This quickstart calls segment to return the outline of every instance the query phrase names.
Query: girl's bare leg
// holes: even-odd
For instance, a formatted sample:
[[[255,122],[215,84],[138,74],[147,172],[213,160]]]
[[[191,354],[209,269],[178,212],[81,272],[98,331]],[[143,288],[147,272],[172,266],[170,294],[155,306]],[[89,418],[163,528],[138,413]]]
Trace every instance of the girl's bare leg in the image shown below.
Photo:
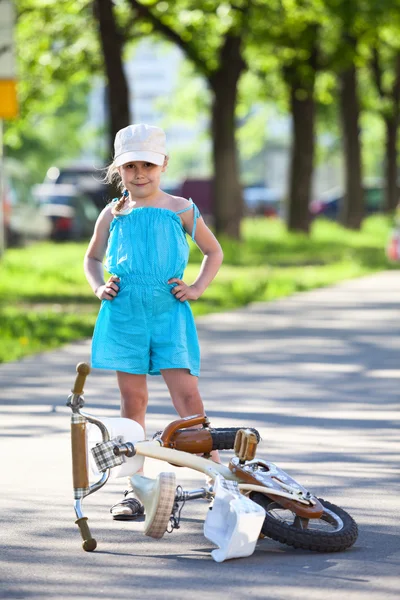
[[[139,375],[118,371],[117,372],[117,378],[121,396],[121,416],[127,418],[134,420],[140,424],[145,430],[145,418],[148,401],[148,395],[146,375]]]
[[[198,388],[198,378],[190,374],[188,370],[184,369],[163,369],[161,373],[167,385],[174,406],[180,417],[185,417],[197,414],[205,414],[204,406]],[[213,451],[210,456],[214,462],[221,463],[218,451]]]
[[[121,416],[127,418],[134,420],[140,424],[145,431],[145,418],[148,401],[148,395],[146,375],[138,375],[117,371],[117,378],[121,396]],[[128,478],[128,488],[123,499],[110,509],[114,519],[121,520],[125,520],[134,519],[143,515],[144,510],[140,502],[135,497],[131,485],[130,478]],[[144,473],[141,468],[140,473]]]

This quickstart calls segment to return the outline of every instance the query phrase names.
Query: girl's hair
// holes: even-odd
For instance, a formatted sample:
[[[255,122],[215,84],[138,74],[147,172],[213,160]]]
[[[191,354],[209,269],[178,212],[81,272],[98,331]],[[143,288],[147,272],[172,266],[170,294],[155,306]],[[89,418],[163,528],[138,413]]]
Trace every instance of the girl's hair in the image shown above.
[[[118,170],[113,161],[106,169],[105,177],[104,178],[104,182],[108,184],[113,185],[118,189],[119,188],[123,193],[124,187]],[[114,203],[112,209],[112,213],[114,214],[121,211],[124,205],[126,200],[126,196],[122,195],[118,201]]]

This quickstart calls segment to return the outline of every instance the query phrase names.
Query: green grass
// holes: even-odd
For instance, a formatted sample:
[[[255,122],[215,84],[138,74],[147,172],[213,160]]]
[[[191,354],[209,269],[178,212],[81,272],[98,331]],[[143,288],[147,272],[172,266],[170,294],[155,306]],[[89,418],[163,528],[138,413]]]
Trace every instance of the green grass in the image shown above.
[[[201,298],[192,304],[194,314],[199,315],[232,309],[256,301],[268,301],[302,291],[324,286],[384,269],[397,267],[387,261],[384,251],[391,225],[390,220],[382,215],[366,219],[361,232],[348,231],[334,223],[323,221],[315,222],[310,237],[300,234],[288,234],[280,221],[263,219],[245,220],[243,224],[243,239],[241,243],[228,239],[221,240],[224,250],[224,263],[216,279]],[[20,249],[9,249],[0,263],[0,362],[11,361],[36,352],[58,347],[64,343],[91,335],[99,305],[84,277],[82,263],[86,245],[73,243],[55,244],[47,242]],[[185,274],[185,280],[191,282],[196,276],[203,256],[192,244],[190,263]]]
[[[59,312],[51,307],[44,310],[31,310],[18,307],[0,308],[0,316],[2,324],[0,340],[1,338],[0,362],[6,362],[19,359],[24,356],[45,350],[56,348],[65,343],[83,337],[89,337],[92,333],[96,312],[85,313],[77,311],[69,312]]]

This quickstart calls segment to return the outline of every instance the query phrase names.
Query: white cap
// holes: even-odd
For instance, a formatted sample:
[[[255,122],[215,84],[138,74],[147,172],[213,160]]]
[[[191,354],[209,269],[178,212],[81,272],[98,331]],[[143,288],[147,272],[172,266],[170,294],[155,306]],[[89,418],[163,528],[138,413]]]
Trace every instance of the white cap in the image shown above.
[[[115,150],[114,163],[117,167],[132,161],[143,161],[162,166],[166,155],[166,137],[164,131],[157,127],[144,124],[134,124],[126,127],[118,131],[115,138],[114,146]]]

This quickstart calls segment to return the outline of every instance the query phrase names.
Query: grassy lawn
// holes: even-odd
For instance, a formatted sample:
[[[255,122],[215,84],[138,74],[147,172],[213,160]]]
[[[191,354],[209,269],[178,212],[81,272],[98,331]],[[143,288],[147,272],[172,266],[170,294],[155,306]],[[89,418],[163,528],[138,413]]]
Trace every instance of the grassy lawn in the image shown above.
[[[226,260],[219,274],[202,298],[191,304],[195,315],[232,309],[256,301],[266,301],[389,268],[396,268],[387,261],[384,251],[391,225],[390,220],[382,216],[374,216],[365,221],[362,231],[354,232],[343,229],[339,225],[321,220],[314,223],[311,235],[288,234],[280,221],[263,219],[245,220],[243,224],[243,242],[239,243],[228,239],[221,239]],[[47,242],[20,249],[9,249],[0,263],[0,362],[15,360],[32,353],[58,347],[66,342],[91,335],[100,301],[92,294],[83,273],[82,262],[87,243],[70,243],[56,244]],[[192,246],[190,263],[184,275],[188,283],[196,277],[202,257],[196,246]]]

